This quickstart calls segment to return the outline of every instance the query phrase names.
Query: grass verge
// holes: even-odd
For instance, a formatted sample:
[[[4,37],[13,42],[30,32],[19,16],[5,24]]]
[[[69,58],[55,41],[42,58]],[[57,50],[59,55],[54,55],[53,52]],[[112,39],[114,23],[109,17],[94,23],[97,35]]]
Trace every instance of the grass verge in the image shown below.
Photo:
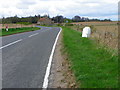
[[[71,29],[70,28],[62,27],[63,29],[63,38],[64,48],[65,50],[68,54],[69,59],[71,63],[71,68],[73,71],[80,88],[117,88],[118,86],[118,55],[114,55],[106,49],[95,43],[96,42],[87,38],[83,38],[81,37],[81,33]]]
[[[33,31],[41,29],[37,27],[24,27],[22,28],[11,28],[7,29],[10,31],[6,31],[6,29],[2,29],[1,33],[0,31],[0,36],[3,36],[15,34],[24,32]]]

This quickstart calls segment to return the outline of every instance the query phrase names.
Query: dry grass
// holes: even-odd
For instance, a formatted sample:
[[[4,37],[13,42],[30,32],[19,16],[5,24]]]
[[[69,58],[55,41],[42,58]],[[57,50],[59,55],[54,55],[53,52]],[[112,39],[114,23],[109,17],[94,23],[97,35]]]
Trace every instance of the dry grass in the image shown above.
[[[114,22],[83,22],[71,23],[74,24],[79,25],[77,24],[82,25],[115,25],[119,22],[116,21],[112,21]]]
[[[0,28],[6,28],[7,25],[9,29],[10,28],[15,28],[28,27],[32,27],[36,25],[34,24],[27,25],[19,24],[0,24]]]
[[[104,26],[95,26],[93,27],[95,31],[92,33],[92,37],[95,38],[97,38],[97,40],[99,43],[103,43],[111,48],[116,49],[118,49],[118,26],[116,25],[108,25]]]

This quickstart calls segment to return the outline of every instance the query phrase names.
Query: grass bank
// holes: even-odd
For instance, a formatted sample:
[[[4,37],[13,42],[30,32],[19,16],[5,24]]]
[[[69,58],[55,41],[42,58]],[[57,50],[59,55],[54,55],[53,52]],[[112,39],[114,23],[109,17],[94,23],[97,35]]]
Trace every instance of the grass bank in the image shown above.
[[[10,31],[6,31],[6,29],[2,29],[1,33],[0,31],[0,36],[4,36],[14,34],[25,32],[38,30],[41,28],[35,27],[24,27],[22,28],[11,28],[7,29]]]
[[[69,28],[63,27],[63,38],[64,48],[67,53],[68,53],[68,57],[71,63],[71,68],[73,71],[80,88],[117,88],[118,86],[118,56],[116,55],[114,55],[110,52],[96,43],[96,42],[87,38],[83,38],[81,37],[81,33],[76,31]]]

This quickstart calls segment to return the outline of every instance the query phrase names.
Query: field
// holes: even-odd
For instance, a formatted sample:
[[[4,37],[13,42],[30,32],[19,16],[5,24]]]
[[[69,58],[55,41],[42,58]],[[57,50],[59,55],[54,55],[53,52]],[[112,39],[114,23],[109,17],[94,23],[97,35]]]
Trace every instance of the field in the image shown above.
[[[40,30],[40,28],[36,27],[24,27],[20,28],[9,28],[7,32],[6,29],[1,29],[0,34],[0,36],[3,36],[15,34],[25,32],[31,31]]]
[[[82,25],[80,24],[85,25],[115,25],[119,22],[115,21],[111,22],[113,21],[109,22],[84,22],[72,23],[73,24],[79,25],[77,24]]]
[[[92,37],[94,38],[98,38],[98,40],[96,41],[103,43],[111,48],[116,49],[117,51],[118,47],[118,26],[116,25],[107,25],[105,26],[96,26],[92,27],[96,30],[92,33]]]
[[[25,25],[23,24],[0,24],[0,28],[6,28],[7,25],[9,29],[10,28],[15,28],[28,27],[34,27],[36,25],[34,24]]]
[[[25,32],[37,30],[41,29],[37,27],[35,27],[35,24],[0,24],[0,36],[3,36],[15,34]],[[8,31],[6,31],[6,25],[8,27]]]
[[[76,31],[70,28],[63,27],[63,37],[64,51],[68,53],[68,57],[71,64],[71,69],[72,69],[80,88],[117,88],[118,86],[118,56],[116,55],[112,55],[114,54],[102,46],[93,39],[89,38],[82,38],[81,36],[81,32]],[[75,26],[74,28],[76,28]],[[98,28],[100,28],[99,26]]]
[[[117,51],[118,47],[118,22],[81,22],[77,23],[72,23],[75,25],[71,27],[71,28],[76,30],[82,32],[82,29],[86,26],[90,26],[92,30],[92,33],[91,38],[97,39],[95,40],[99,43],[105,44],[104,45],[109,47],[113,49],[116,49]]]

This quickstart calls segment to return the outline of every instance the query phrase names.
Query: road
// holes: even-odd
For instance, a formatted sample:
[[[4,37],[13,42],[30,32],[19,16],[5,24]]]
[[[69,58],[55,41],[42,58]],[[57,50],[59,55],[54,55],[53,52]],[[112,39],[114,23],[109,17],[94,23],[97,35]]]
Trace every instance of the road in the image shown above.
[[[32,32],[28,32],[2,37],[2,45],[0,48],[1,51],[2,49],[2,80],[3,78],[2,84],[2,88],[42,88],[43,83],[46,71],[47,66],[49,61],[49,59],[56,37],[58,34],[60,30],[60,28],[56,27],[41,27],[41,30],[34,31]]]

